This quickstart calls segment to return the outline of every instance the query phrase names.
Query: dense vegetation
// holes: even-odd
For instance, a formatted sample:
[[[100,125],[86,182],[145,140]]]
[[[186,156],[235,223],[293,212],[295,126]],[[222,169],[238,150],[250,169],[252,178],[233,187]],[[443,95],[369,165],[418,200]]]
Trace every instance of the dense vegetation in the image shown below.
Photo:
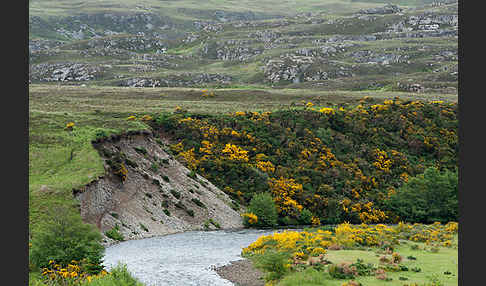
[[[101,243],[102,237],[95,225],[85,224],[75,210],[59,204],[50,209],[48,218],[36,225],[36,231],[29,245],[29,285],[33,286],[56,285],[68,285],[139,286],[144,285],[131,276],[125,265],[119,264],[109,272],[104,269],[103,263],[104,248]]]
[[[427,168],[436,168],[439,172],[446,172],[448,183],[442,186],[448,190],[445,198],[447,209],[435,213],[432,219],[442,221],[457,221],[457,205],[453,204],[457,191],[457,184],[453,177],[457,177],[458,155],[458,109],[455,103],[385,100],[383,104],[371,104],[365,97],[358,106],[343,108],[314,107],[310,101],[305,108],[293,108],[271,112],[238,112],[222,115],[192,114],[179,108],[173,114],[163,113],[156,118],[156,127],[160,128],[179,143],[171,145],[172,151],[191,169],[203,175],[241,204],[247,204],[256,193],[267,192],[271,194],[277,206],[280,224],[297,224],[304,209],[310,210],[314,224],[343,222],[360,223],[397,222],[402,219],[423,221],[423,217],[407,217],[405,207],[388,202],[403,197],[418,184],[413,177],[423,174]],[[423,205],[434,196],[432,192],[421,192]]]

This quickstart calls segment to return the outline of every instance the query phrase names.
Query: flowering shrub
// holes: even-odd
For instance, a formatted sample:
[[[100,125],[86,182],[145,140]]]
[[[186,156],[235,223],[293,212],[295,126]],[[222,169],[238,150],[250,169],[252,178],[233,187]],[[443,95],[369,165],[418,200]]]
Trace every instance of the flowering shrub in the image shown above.
[[[75,123],[73,122],[68,122],[65,127],[65,130],[70,131],[72,131],[75,125]]]
[[[268,249],[274,249],[282,251],[290,251],[304,255],[308,255],[315,251],[319,251],[329,249],[334,245],[350,249],[362,246],[369,246],[392,248],[392,246],[398,244],[400,239],[425,242],[430,241],[442,242],[443,241],[449,241],[457,232],[457,228],[453,230],[458,222],[451,222],[445,225],[438,223],[430,225],[414,224],[412,225],[400,223],[397,225],[382,225],[384,224],[370,225],[362,224],[358,225],[354,225],[347,223],[340,224],[335,227],[333,232],[326,230],[318,229],[312,232],[306,231],[287,231],[261,236],[254,242],[242,250],[242,254],[263,253]],[[403,257],[397,253],[392,253],[391,260],[387,258],[390,262],[399,263]],[[416,239],[423,236],[423,240]]]
[[[251,213],[245,213],[241,215],[244,219],[245,224],[253,225],[257,223],[258,222],[258,218],[255,214]]]
[[[59,264],[52,260],[50,260],[48,266],[41,269],[41,273],[45,282],[48,283],[54,283],[57,285],[81,285],[85,282],[90,282],[94,279],[97,279],[108,275],[108,271],[102,270],[97,274],[91,274],[83,269],[86,262],[84,261],[79,262],[72,259],[71,263],[64,265]]]
[[[433,103],[417,101],[401,102],[397,100],[387,100],[382,104],[370,104],[367,99],[355,108],[314,108],[313,104],[302,103],[308,108],[270,112],[239,112],[219,115],[193,114],[177,111],[172,114],[161,114],[154,123],[177,142],[170,147],[191,168],[228,193],[233,200],[247,205],[255,193],[266,192],[271,194],[277,206],[279,218],[297,220],[302,209],[307,208],[320,223],[341,223],[345,221],[352,223],[397,223],[408,213],[387,202],[400,195],[401,187],[413,181],[416,176],[423,173],[428,167],[435,166],[442,170],[454,170],[458,167],[457,104]],[[457,220],[457,216],[449,216],[441,221]],[[415,217],[406,221],[415,222]]]
[[[205,89],[206,90],[202,90],[202,92],[201,96],[204,97],[213,97],[215,96],[214,91],[209,91]]]
[[[139,120],[146,121],[152,121],[153,119],[153,117],[149,115],[145,115]]]

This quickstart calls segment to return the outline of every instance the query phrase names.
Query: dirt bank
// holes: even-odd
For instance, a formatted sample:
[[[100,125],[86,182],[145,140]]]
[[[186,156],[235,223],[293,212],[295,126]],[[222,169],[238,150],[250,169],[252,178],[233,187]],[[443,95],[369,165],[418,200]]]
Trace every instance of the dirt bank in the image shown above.
[[[113,136],[94,142],[94,147],[98,150],[104,161],[106,175],[80,189],[73,191],[75,197],[79,200],[81,215],[84,221],[94,224],[104,233],[117,226],[124,239],[137,239],[192,230],[233,229],[243,227],[240,214],[231,207],[231,200],[226,194],[200,175],[192,173],[167,152],[169,147],[150,133],[133,133]],[[105,236],[105,244],[109,245],[116,242]]]

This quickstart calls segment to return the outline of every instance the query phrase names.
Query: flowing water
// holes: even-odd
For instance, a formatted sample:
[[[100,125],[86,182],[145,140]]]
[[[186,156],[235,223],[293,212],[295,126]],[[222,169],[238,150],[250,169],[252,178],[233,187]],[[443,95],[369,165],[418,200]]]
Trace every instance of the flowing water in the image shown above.
[[[108,270],[120,262],[125,264],[132,275],[147,285],[154,286],[176,285],[181,286],[189,285],[194,286],[222,286],[233,285],[232,283],[218,276],[211,266],[221,266],[233,261],[243,259],[240,255],[242,248],[246,247],[262,235],[267,235],[281,230],[263,230],[246,229],[235,231],[194,231],[138,240],[125,241],[105,249],[104,264]]]

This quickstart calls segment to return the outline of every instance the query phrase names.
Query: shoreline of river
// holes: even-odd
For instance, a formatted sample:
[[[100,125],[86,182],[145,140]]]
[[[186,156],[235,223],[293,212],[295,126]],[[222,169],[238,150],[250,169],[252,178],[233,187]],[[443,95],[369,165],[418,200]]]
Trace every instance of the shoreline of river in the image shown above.
[[[263,273],[259,270],[254,267],[252,261],[247,259],[243,259],[241,260],[231,261],[229,264],[214,268],[215,272],[222,278],[227,280],[235,284],[235,286],[264,286],[265,284],[263,277]]]
[[[162,234],[157,234],[152,236],[144,237],[137,237],[133,238],[125,239],[121,241],[115,240],[107,237],[103,233],[103,239],[107,241],[106,242],[104,241],[103,240],[101,244],[106,248],[113,246],[114,246],[123,242],[130,241],[142,240],[145,239],[159,237],[164,237],[170,235],[179,234],[188,232],[205,231],[203,232],[224,231],[240,231],[246,229],[248,229],[244,227],[240,227],[242,228],[230,228],[214,229],[208,230],[200,229],[184,230],[178,231]]]

